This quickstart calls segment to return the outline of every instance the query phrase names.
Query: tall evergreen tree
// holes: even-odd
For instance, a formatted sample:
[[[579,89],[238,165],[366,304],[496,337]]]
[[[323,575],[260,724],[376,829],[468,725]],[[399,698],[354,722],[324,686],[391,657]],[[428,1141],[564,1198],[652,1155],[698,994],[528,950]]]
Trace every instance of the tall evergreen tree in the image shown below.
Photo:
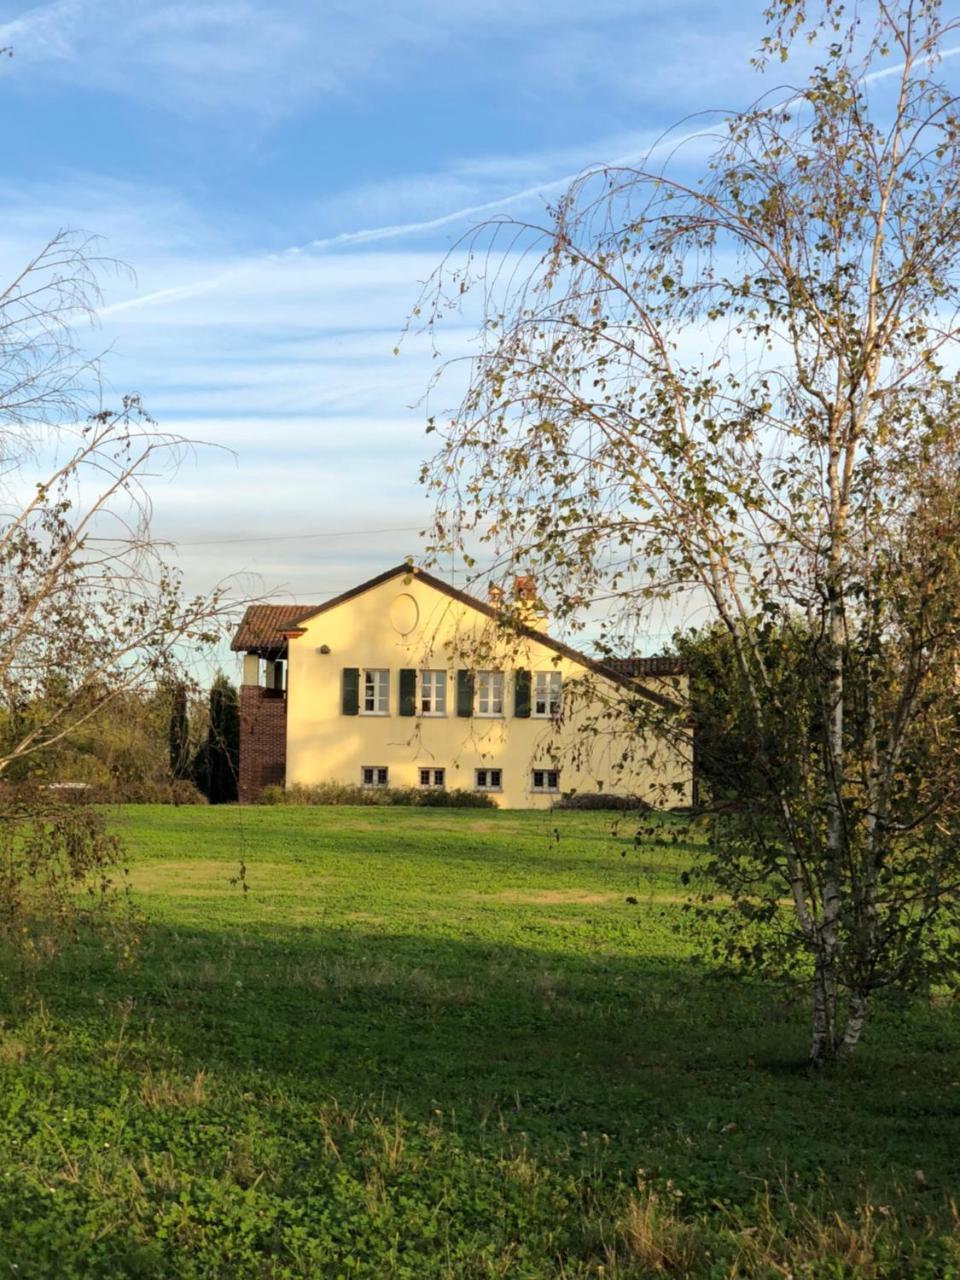
[[[236,802],[239,753],[239,704],[237,690],[222,672],[216,676],[210,691],[208,728],[207,737],[198,755],[195,767],[196,782],[212,804]]]
[[[169,723],[169,754],[170,772],[172,779],[177,780],[185,776],[189,761],[189,730],[187,706],[187,691],[184,683],[178,683],[173,687]]]

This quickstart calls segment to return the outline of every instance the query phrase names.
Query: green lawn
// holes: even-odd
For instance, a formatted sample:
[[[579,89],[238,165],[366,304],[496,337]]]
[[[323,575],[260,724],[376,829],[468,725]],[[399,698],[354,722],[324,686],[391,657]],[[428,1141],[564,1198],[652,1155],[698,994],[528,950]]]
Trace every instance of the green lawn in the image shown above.
[[[687,848],[665,841],[634,849],[634,822],[609,815],[392,809],[126,808],[116,817],[130,850],[130,878],[147,923],[135,965],[119,970],[96,946],[69,950],[27,979],[5,972],[0,997],[0,1274],[23,1277],[518,1277],[763,1276],[960,1277],[960,1234],[949,1201],[960,1189],[960,1018],[956,1006],[888,1001],[880,1007],[851,1066],[812,1078],[803,1070],[807,1011],[774,989],[722,977],[697,961],[676,929]],[[250,892],[230,882],[244,859]]]

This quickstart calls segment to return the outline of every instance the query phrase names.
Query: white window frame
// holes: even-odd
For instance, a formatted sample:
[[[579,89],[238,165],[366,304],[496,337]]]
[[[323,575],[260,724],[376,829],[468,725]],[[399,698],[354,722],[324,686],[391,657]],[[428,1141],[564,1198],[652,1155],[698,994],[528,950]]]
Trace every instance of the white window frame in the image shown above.
[[[558,719],[562,712],[562,674],[558,671],[535,671],[531,713],[533,718]]]
[[[476,716],[486,718],[503,718],[505,701],[505,679],[503,671],[483,670],[476,673]]]
[[[445,767],[421,767],[419,770],[419,787],[426,789],[433,789],[440,790],[444,789],[446,784],[445,777]]]
[[[385,788],[389,786],[389,766],[361,766],[361,786],[368,789]],[[367,774],[372,775],[371,779],[367,780]]]
[[[419,692],[418,707],[420,716],[438,718],[446,717],[447,712],[447,692],[449,683],[446,670],[440,669],[426,669],[419,672]]]
[[[390,680],[390,669],[364,668],[361,671],[361,684],[359,702],[359,711],[361,715],[374,716],[389,716]],[[368,688],[372,688],[372,700],[374,704],[372,708],[367,708],[367,700]],[[375,677],[372,681],[368,677]]]
[[[485,791],[502,792],[503,788],[502,781],[502,769],[495,767],[475,768],[475,784],[474,789],[478,791]],[[496,775],[496,781],[493,780],[493,775]]]
[[[537,793],[559,793],[560,789],[559,781],[560,773],[558,769],[552,768],[536,768],[531,771],[531,791]],[[540,781],[539,786],[537,780],[539,775]]]

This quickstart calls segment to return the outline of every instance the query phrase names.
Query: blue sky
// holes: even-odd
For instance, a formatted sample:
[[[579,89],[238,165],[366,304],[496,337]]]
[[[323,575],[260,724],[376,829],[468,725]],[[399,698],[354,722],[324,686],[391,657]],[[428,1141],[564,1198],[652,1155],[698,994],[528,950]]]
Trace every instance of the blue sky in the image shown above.
[[[533,215],[566,177],[590,164],[643,152],[665,128],[698,109],[737,109],[772,86],[747,65],[761,35],[761,5],[702,0],[423,0],[211,0],[60,0],[30,8],[0,0],[0,45],[13,45],[16,56],[0,63],[0,109],[5,127],[0,265],[5,277],[59,227],[79,227],[104,237],[104,251],[130,264],[137,279],[111,278],[94,344],[109,349],[105,372],[115,392],[138,391],[160,422],[210,443],[155,493],[158,531],[176,540],[189,584],[200,588],[229,572],[253,572],[255,589],[303,600],[321,599],[413,553],[430,508],[416,482],[419,461],[429,450],[417,401],[430,374],[430,353],[415,342],[391,354],[420,282],[486,204]],[[365,530],[356,536],[313,538],[304,534]]]

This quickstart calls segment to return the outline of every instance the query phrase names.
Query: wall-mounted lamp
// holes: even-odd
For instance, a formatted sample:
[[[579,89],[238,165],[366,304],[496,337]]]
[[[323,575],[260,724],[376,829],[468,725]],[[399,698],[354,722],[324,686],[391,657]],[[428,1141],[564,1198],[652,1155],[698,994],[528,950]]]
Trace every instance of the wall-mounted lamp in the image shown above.
[[[319,654],[326,655],[330,654],[331,650],[329,645],[324,644],[319,647],[317,651]]]

